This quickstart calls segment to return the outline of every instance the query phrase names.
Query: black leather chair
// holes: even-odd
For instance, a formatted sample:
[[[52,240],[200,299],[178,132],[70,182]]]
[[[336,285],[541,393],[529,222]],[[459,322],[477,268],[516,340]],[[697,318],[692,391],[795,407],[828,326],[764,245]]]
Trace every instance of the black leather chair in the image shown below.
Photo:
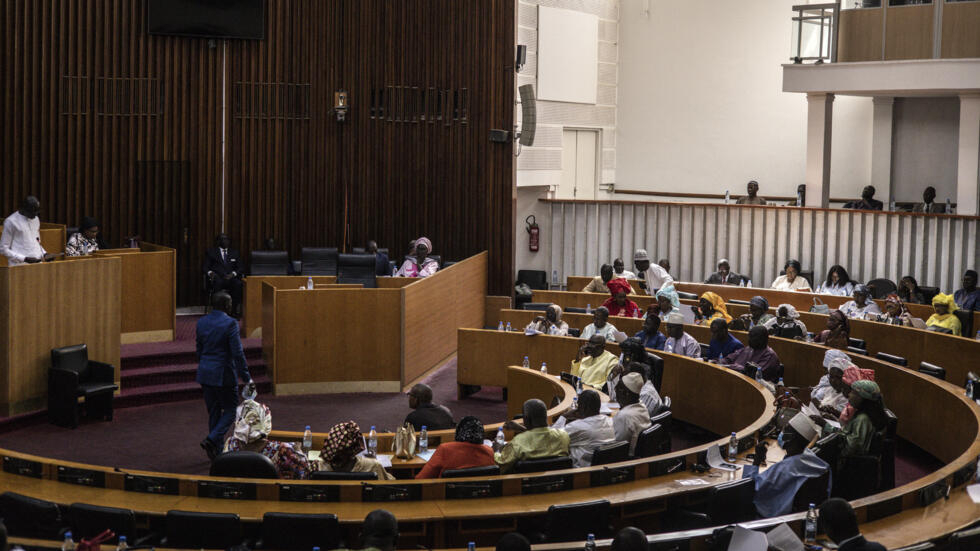
[[[564,309],[565,313],[575,313],[584,314],[588,313],[586,308],[576,307],[569,307]]]
[[[792,512],[796,512],[807,511],[810,503],[818,505],[824,502],[828,497],[828,488],[832,470],[829,470],[818,477],[808,478],[798,490],[794,497],[792,507]]]
[[[258,544],[259,548],[294,551],[304,551],[317,547],[328,550],[341,548],[341,534],[337,516],[333,514],[301,514],[268,512],[263,515],[262,530],[262,539]]]
[[[842,457],[833,483],[833,497],[840,497],[849,500],[862,498],[877,492],[881,484],[881,458],[877,455],[859,455]],[[880,443],[875,447],[880,449]],[[875,437],[880,439],[880,435]]]
[[[210,476],[246,478],[273,479],[278,478],[278,471],[271,459],[260,453],[249,451],[233,451],[218,455],[211,463]]]
[[[897,292],[897,287],[894,282],[886,278],[879,278],[868,281],[866,285],[871,292],[871,299],[884,299],[888,294]]]
[[[852,347],[867,350],[867,345],[865,339],[849,338],[849,346]]]
[[[78,397],[84,397],[86,412],[89,417],[113,420],[113,392],[119,388],[114,382],[114,367],[109,364],[88,359],[87,348],[85,343],[51,350],[51,366],[48,379],[48,416],[53,424],[73,428],[77,427],[79,419],[78,410]]]
[[[735,304],[740,305],[747,306],[751,305],[749,301],[734,299],[729,299],[727,302],[730,304]]]
[[[242,543],[243,539],[240,519],[237,514],[229,513],[206,513],[187,511],[171,510],[166,513],[166,536],[161,543],[161,547],[195,549],[227,549]]]
[[[609,522],[610,508],[610,502],[606,500],[598,500],[589,502],[567,505],[553,505],[549,507],[545,521],[543,540],[547,542],[581,541],[587,538],[588,534],[593,534],[598,538],[607,537],[611,531]]]
[[[669,435],[662,425],[657,423],[645,429],[639,434],[634,452],[634,457],[639,458],[643,458],[670,452],[671,444]]]
[[[577,328],[569,328],[568,330],[568,334],[570,337],[579,338],[581,335],[581,329]]]
[[[924,301],[927,305],[931,305],[932,300],[941,290],[937,287],[920,286],[919,290],[923,296]]]
[[[629,442],[623,441],[615,442],[601,446],[595,449],[592,457],[591,466],[603,465],[625,461],[629,459]]]
[[[573,465],[571,457],[565,456],[559,457],[551,457],[535,459],[530,459],[517,461],[514,467],[514,473],[524,474],[567,469],[571,469]]]
[[[875,355],[876,359],[888,362],[897,365],[904,367],[908,367],[908,363],[906,358],[895,355],[889,354],[883,352],[879,352]]]
[[[894,548],[893,551],[933,551],[938,549],[935,543],[929,542],[925,542],[918,544],[912,545],[899,548]]]
[[[546,311],[550,304],[551,303],[542,303],[528,302],[523,304],[523,310]]]
[[[54,540],[61,538],[61,532],[67,527],[67,523],[62,518],[58,506],[54,503],[7,491],[0,495],[0,517],[5,525],[9,535],[13,536]]]
[[[337,283],[344,283],[363,284],[364,288],[376,288],[376,256],[368,254],[359,255],[357,254],[339,254],[337,257]]]
[[[672,422],[672,411],[669,409],[658,411],[651,419],[651,427],[658,424],[662,426],[666,436],[670,434]],[[667,403],[665,398],[665,405],[669,408],[669,403]]]
[[[935,377],[942,380],[946,380],[946,372],[945,368],[926,362],[920,362],[918,372]]]
[[[868,355],[868,351],[865,349],[858,347],[853,346],[849,346],[848,348],[848,352],[852,354],[863,355]]]
[[[446,261],[442,263],[441,268],[442,269],[448,268],[449,267],[457,263],[457,261]]]
[[[841,433],[835,432],[821,438],[813,445],[813,452],[830,466],[831,470],[834,474],[832,480],[836,478],[836,472],[840,458],[840,454],[843,442],[843,437]]]
[[[366,248],[362,247],[351,247],[351,254],[366,254]],[[387,255],[389,254],[389,248],[378,248],[377,252]]]
[[[68,515],[74,539],[84,538],[89,539],[100,534],[106,529],[110,529],[115,533],[115,537],[109,541],[117,542],[119,536],[126,536],[130,541],[135,542],[136,528],[135,514],[132,510],[110,507],[106,507],[81,503],[74,503],[69,506]]]
[[[338,248],[334,247],[316,248],[304,247],[301,249],[302,269],[303,275],[313,275],[336,276],[338,265]]]
[[[679,291],[677,292],[679,299],[697,300],[699,298],[697,294],[693,293],[683,292]]]
[[[948,543],[947,551],[974,551],[980,548],[980,527],[976,527],[953,533],[950,537]]]
[[[250,262],[249,267],[251,275],[264,275],[281,276],[288,275],[290,271],[290,263],[287,251],[252,251],[250,255]]]
[[[897,430],[898,418],[891,410],[885,408],[887,420],[886,428],[883,432],[880,449],[880,484],[878,490],[883,491],[895,488],[895,461],[897,442]]]
[[[961,335],[967,338],[971,338],[975,337],[973,324],[974,314],[974,310],[956,310],[954,314],[959,320],[961,324]]]
[[[518,270],[516,283],[525,283],[533,290],[548,290],[547,272],[541,270]]]
[[[315,471],[311,473],[311,480],[377,480],[377,473],[373,472],[353,472],[331,471]]]
[[[490,465],[488,466],[484,466],[461,469],[452,469],[444,470],[441,474],[441,478],[460,478],[486,476],[496,476],[500,474],[500,469],[498,465]]]
[[[701,359],[702,358],[708,358],[708,354],[710,346],[709,344],[701,343],[699,341]]]
[[[755,479],[746,478],[717,485],[708,490],[706,499],[697,510],[686,510],[682,509],[670,515],[672,529],[679,530],[684,530],[731,524],[749,521],[754,519],[758,516],[753,502],[755,491]]]
[[[671,398],[668,396],[662,396],[662,402],[660,406],[654,413],[654,417],[651,418],[652,424],[657,423],[665,424],[665,427],[670,428],[666,426],[669,425],[670,416],[669,414],[671,410],[672,404]],[[661,421],[656,421],[653,419],[660,419],[664,414],[668,414],[666,417],[668,423],[664,423]]]

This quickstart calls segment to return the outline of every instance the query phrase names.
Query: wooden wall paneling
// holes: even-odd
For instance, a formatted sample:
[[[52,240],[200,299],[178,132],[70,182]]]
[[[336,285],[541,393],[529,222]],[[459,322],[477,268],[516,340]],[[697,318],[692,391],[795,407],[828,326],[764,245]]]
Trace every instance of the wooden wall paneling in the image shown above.
[[[307,284],[309,276],[248,276],[243,281],[243,336],[250,338],[260,337],[263,323],[263,283],[268,283],[275,288],[290,289],[296,289]],[[336,276],[313,276],[314,285],[336,283]]]
[[[976,32],[980,24],[980,3],[974,2],[945,2],[943,6],[942,25],[941,58],[971,58],[980,57],[980,33]]]
[[[94,256],[99,257],[118,256],[121,261],[121,271],[120,282],[122,295],[127,302],[121,313],[121,330],[123,344],[138,342],[155,342],[174,340],[176,327],[175,290],[175,250],[163,247],[159,250],[149,250],[157,248],[151,244],[145,252],[138,249],[122,249],[97,251]]]
[[[838,58],[839,62],[874,61],[882,60],[882,47],[884,16],[884,8],[860,9],[844,10],[840,11]]]
[[[931,4],[890,7],[886,9],[885,38],[885,60],[912,59],[931,59],[933,55],[933,42],[935,6]]]

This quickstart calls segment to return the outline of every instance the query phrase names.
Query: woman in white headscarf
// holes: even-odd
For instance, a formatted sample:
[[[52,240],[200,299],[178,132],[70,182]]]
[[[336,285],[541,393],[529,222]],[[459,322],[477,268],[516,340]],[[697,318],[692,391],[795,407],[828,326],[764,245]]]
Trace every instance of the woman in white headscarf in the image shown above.
[[[418,277],[423,278],[434,274],[439,268],[439,263],[433,258],[429,256],[432,252],[432,241],[425,237],[419,237],[414,243],[412,253],[405,260],[401,267],[395,272],[394,276],[399,277]]]
[[[811,403],[821,410],[835,417],[839,416],[847,404],[847,386],[843,379],[844,370],[852,364],[850,357],[845,353],[836,349],[830,349],[825,352],[823,365],[827,372],[813,388],[811,392]]]
[[[552,304],[547,307],[544,316],[536,316],[528,325],[525,329],[526,332],[533,329],[535,332],[540,333],[557,336],[568,336],[568,324],[561,320],[562,310],[560,306],[556,304]]]
[[[309,477],[310,468],[306,456],[296,450],[289,444],[267,439],[272,430],[271,413],[267,406],[247,398],[238,406],[233,433],[226,441],[225,451],[251,451],[260,453],[270,458],[277,469],[280,478],[291,479],[305,479]]]
[[[777,309],[777,316],[767,321],[765,324],[769,331],[770,335],[783,338],[796,339],[801,339],[807,335],[808,331],[805,325],[799,318],[799,314],[795,307],[789,304],[780,304]]]

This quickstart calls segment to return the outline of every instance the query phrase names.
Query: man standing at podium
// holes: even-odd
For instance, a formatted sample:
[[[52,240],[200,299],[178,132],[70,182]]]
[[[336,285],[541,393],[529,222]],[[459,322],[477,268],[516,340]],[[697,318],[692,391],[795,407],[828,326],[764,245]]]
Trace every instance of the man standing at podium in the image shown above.
[[[46,252],[40,242],[40,222],[38,216],[40,209],[39,200],[33,196],[28,196],[22,202],[19,210],[7,217],[3,224],[3,231],[0,237],[0,254],[8,258],[8,265],[12,267],[27,263],[37,263],[46,259]]]
[[[212,460],[222,449],[225,434],[234,420],[238,403],[237,381],[239,377],[246,383],[253,384],[248,370],[239,334],[239,323],[228,315],[232,303],[230,295],[223,290],[212,294],[212,311],[198,321],[196,328],[196,345],[199,362],[196,379],[202,387],[209,418],[209,434],[200,444]]]

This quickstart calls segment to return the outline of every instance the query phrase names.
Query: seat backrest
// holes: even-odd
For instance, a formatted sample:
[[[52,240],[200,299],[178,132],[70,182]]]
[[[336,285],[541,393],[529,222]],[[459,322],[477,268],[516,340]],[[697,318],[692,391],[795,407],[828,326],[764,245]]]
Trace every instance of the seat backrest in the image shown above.
[[[813,449],[815,454],[831,466],[831,469],[835,469],[838,462],[843,441],[841,432],[835,432],[820,439],[814,444]]]
[[[546,311],[550,304],[551,303],[539,303],[529,302],[523,304],[523,309],[525,310]]]
[[[980,548],[980,527],[954,532],[950,537],[947,551],[973,551]]]
[[[661,390],[664,367],[664,360],[656,354],[648,353],[648,357],[646,362],[650,369],[650,378],[658,392]]]
[[[337,275],[338,257],[338,248],[334,247],[315,248],[309,247],[303,247],[301,250],[301,257],[303,264],[303,275]]]
[[[278,472],[272,460],[259,452],[244,451],[234,451],[220,454],[211,462],[210,476],[270,479],[278,478]]]
[[[876,359],[888,362],[900,366],[907,367],[908,363],[906,358],[895,355],[889,354],[883,352],[879,352],[875,355]]]
[[[522,282],[526,284],[533,290],[548,290],[547,273],[542,270],[519,270],[517,274],[517,282],[520,283]]]
[[[498,465],[487,465],[489,466],[484,466],[461,469],[452,469],[444,470],[441,474],[441,478],[458,478],[484,476],[495,476],[500,474],[500,469]]]
[[[936,544],[929,542],[925,542],[918,544],[912,545],[899,548],[894,548],[893,551],[932,551],[937,549]]]
[[[0,495],[0,517],[3,521],[10,536],[28,537],[48,539],[57,539],[60,535],[60,531],[65,527],[58,506],[54,503],[7,491]]]
[[[564,505],[553,505],[549,507],[545,522],[545,537],[547,542],[572,541],[585,540],[589,534],[594,534],[598,539],[609,533],[609,524],[610,502],[606,500],[597,500],[583,503]]]
[[[87,344],[78,344],[70,346],[52,349],[51,352],[51,364],[53,368],[69,370],[78,374],[79,381],[85,381],[88,377],[88,371]]]
[[[849,346],[861,349],[867,349],[867,345],[865,339],[852,338],[848,338]]]
[[[290,264],[287,251],[252,251],[250,257],[250,275],[288,275]]]
[[[262,529],[263,539],[263,549],[277,549],[293,551],[304,551],[317,547],[321,549],[336,549],[340,547],[341,539],[339,523],[336,514],[303,514],[268,512],[263,515]]]
[[[588,313],[586,308],[576,307],[568,307],[563,310],[567,313],[575,313],[584,314]]]
[[[868,355],[868,353],[866,349],[858,347],[852,346],[848,346],[848,350],[851,354],[864,355]]]
[[[681,299],[696,300],[699,298],[697,294],[693,293],[684,292],[678,291],[677,293],[679,298]]]
[[[959,319],[961,326],[961,335],[968,338],[974,337],[973,326],[974,310],[955,310],[954,315]]]
[[[639,434],[634,452],[634,456],[638,458],[649,457],[657,454],[662,441],[666,437],[669,441],[669,436],[667,436],[662,424],[656,423],[645,429]]]
[[[755,491],[755,479],[747,478],[719,484],[712,489],[709,496],[707,512],[714,525],[742,522],[754,519],[757,515],[753,502]]]
[[[824,502],[828,497],[828,487],[832,471],[828,471],[817,477],[808,478],[798,490],[793,499],[792,512],[797,512],[806,511],[811,503],[818,505]]]
[[[166,515],[166,539],[163,546],[172,548],[209,549],[227,549],[241,543],[242,539],[241,525],[239,515],[232,513],[207,513],[188,511],[169,510]]]
[[[698,343],[700,348],[700,357],[703,358],[708,358],[709,348],[710,350],[710,345],[708,344],[702,343]]]
[[[919,290],[923,296],[926,304],[931,304],[932,299],[939,293],[940,289],[937,287],[920,286]]]
[[[569,336],[577,338],[581,336],[581,329],[577,328],[569,328],[568,330],[568,334]]]
[[[377,480],[377,473],[372,471],[368,472],[355,472],[333,471],[315,471],[311,473],[311,480]]]
[[[337,283],[360,283],[366,288],[374,288],[377,286],[376,279],[376,259],[375,255],[369,254],[339,254],[337,258]]]
[[[918,371],[924,374],[930,375],[939,379],[944,380],[946,379],[946,372],[945,368],[923,361],[920,364]]]
[[[870,291],[873,299],[883,299],[889,294],[897,291],[897,287],[895,283],[889,279],[885,278],[878,278],[871,280],[866,284]]]
[[[73,503],[69,508],[68,515],[73,536],[77,539],[82,538],[91,538],[100,534],[106,529],[111,529],[115,534],[115,538],[109,541],[118,542],[118,536],[126,536],[132,540],[136,534],[136,526],[135,515],[132,510],[112,507],[106,507],[81,503]]]
[[[620,441],[607,444],[599,447],[594,450],[591,463],[592,466],[603,465],[625,461],[629,458],[629,442],[625,441]]]
[[[556,470],[569,469],[573,466],[571,457],[564,456],[558,457],[548,457],[544,458],[520,460],[514,465],[514,473],[533,473]]]

